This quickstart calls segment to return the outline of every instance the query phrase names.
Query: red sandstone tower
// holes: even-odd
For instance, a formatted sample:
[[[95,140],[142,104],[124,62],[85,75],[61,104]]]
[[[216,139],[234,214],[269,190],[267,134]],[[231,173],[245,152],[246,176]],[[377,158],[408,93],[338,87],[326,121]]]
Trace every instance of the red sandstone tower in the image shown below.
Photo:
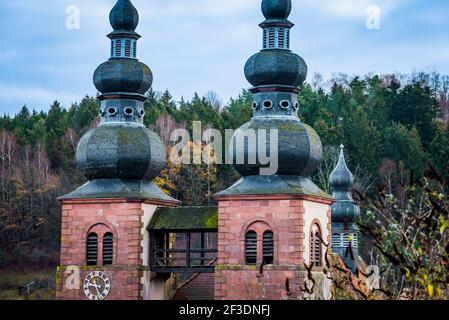
[[[136,42],[140,37],[135,31],[139,19],[138,12],[129,0],[118,0],[110,14],[110,21],[114,31],[108,35],[112,42],[110,59],[98,67],[94,75],[94,83],[101,94],[101,122],[98,128],[90,131],[80,140],[76,155],[78,167],[90,181],[70,194],[60,198],[62,205],[61,259],[57,280],[57,299],[89,299],[93,300],[112,299],[164,299],[165,279],[151,278],[149,268],[149,234],[147,228],[157,208],[161,206],[176,206],[179,202],[164,194],[152,181],[164,167],[166,159],[165,147],[158,136],[143,125],[145,95],[152,83],[152,73],[148,67],[136,59]]]
[[[218,261],[216,266],[215,299],[301,299],[307,297],[323,298],[327,296],[324,271],[326,247],[330,240],[332,198],[317,187],[309,177],[316,169],[322,157],[321,141],[317,133],[298,118],[298,88],[306,78],[307,67],[303,59],[290,51],[290,30],[294,25],[287,19],[291,11],[291,0],[262,0],[262,10],[266,20],[260,25],[264,33],[263,50],[250,58],[245,67],[246,78],[254,87],[250,90],[254,94],[253,117],[250,122],[242,126],[232,139],[229,151],[237,171],[244,177],[231,187],[215,196],[219,203]],[[306,279],[308,275],[305,267],[312,266],[312,273],[316,283],[313,293],[309,292],[312,286]],[[268,169],[273,166],[277,169],[274,175]],[[271,162],[267,164],[265,156],[271,155]]]

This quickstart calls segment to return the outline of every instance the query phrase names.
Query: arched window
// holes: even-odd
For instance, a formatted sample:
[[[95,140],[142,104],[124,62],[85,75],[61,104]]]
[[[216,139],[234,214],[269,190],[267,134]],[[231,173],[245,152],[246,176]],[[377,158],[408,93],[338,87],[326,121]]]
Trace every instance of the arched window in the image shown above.
[[[310,242],[310,262],[314,264],[312,265],[316,267],[321,267],[322,265],[322,240],[321,231],[319,225],[315,223],[312,227],[311,229]]]
[[[111,233],[106,233],[103,238],[103,265],[111,265],[113,262],[113,234]]]
[[[265,264],[273,264],[274,258],[274,241],[273,232],[271,231],[266,231],[263,235],[263,259]]]
[[[90,233],[87,238],[86,253],[86,261],[87,265],[97,265],[98,263],[98,235],[95,233]]]
[[[255,265],[257,262],[257,236],[256,232],[252,231],[248,231],[246,234],[245,239],[245,256],[246,264],[249,265]]]

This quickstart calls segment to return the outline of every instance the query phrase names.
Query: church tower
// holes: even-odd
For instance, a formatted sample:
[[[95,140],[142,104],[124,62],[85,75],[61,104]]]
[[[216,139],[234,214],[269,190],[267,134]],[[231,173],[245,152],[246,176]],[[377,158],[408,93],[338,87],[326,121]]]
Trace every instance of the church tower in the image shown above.
[[[290,50],[290,31],[294,24],[288,20],[292,7],[291,0],[262,0],[262,11],[266,20],[259,25],[263,30],[263,49],[249,59],[245,67],[245,76],[253,86],[253,118],[234,134],[229,149],[235,168],[243,177],[228,189],[214,195],[219,203],[218,259],[216,267],[215,299],[302,299],[305,293],[306,267],[311,266],[316,283],[314,295],[322,296],[323,292],[325,257],[326,249],[324,245],[330,242],[331,213],[329,209],[334,200],[311,181],[310,176],[317,168],[322,158],[322,145],[319,137],[313,129],[301,121],[297,114],[300,107],[298,100],[299,86],[306,80],[307,66],[303,59]],[[266,170],[269,166],[261,156],[277,154],[277,173],[269,175]],[[266,150],[274,146],[274,150]]]
[[[143,125],[145,94],[151,87],[153,79],[151,69],[137,59],[137,40],[141,37],[135,32],[139,19],[138,13],[130,0],[118,0],[110,13],[110,22],[114,31],[107,36],[111,39],[111,58],[96,69],[93,79],[96,87],[100,93],[101,109],[101,121],[98,127],[86,133],[79,142],[76,153],[77,165],[89,181],[73,192],[60,198],[62,205],[62,225],[60,266],[58,270],[57,295],[58,299],[164,299],[164,279],[150,279],[149,266],[149,236],[147,227],[157,207],[177,206],[178,202],[161,191],[152,181],[165,166],[166,158],[165,146],[158,135]]]
[[[329,182],[332,193],[336,201],[332,206],[332,249],[333,253],[338,254],[353,273],[356,273],[358,269],[358,228],[355,223],[360,215],[360,208],[355,203],[352,197],[352,193],[354,178],[346,164],[344,153],[344,147],[342,144],[338,162],[336,167],[331,174],[329,178]]]

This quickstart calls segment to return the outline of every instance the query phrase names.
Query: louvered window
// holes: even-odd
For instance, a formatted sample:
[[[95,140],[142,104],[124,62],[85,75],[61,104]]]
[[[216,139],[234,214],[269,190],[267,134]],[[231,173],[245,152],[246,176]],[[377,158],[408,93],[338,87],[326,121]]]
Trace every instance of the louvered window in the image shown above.
[[[121,40],[116,40],[115,52],[115,56],[117,57],[121,57],[122,44]]]
[[[286,31],[286,48],[289,49],[290,47],[290,31],[288,28]]]
[[[274,28],[270,28],[269,31],[268,47],[271,48],[275,48],[275,30]]]
[[[340,234],[336,233],[334,235],[333,233],[332,240],[332,246],[336,248],[338,248],[342,247],[342,238]]]
[[[98,235],[95,233],[90,233],[87,238],[86,259],[87,265],[97,265],[98,263]]]
[[[314,266],[318,267],[322,266],[322,253],[321,236],[321,232],[319,226],[315,223],[312,227],[310,238],[310,260],[313,265]]]
[[[274,258],[274,241],[273,232],[269,231],[266,231],[263,235],[263,255],[264,263],[267,264],[273,264]]]
[[[266,49],[267,49],[268,45],[268,34],[267,29],[264,29],[263,32],[263,48]]]
[[[133,43],[133,57],[136,58],[137,48],[137,43],[135,40]]]
[[[278,31],[278,48],[284,48],[285,46],[285,29],[281,28],[279,28]]]
[[[113,262],[113,234],[111,233],[106,233],[103,238],[103,265],[111,265]]]
[[[130,57],[131,55],[131,42],[130,40],[126,40],[125,43],[125,55],[126,57]]]
[[[358,248],[358,238],[357,233],[354,233],[353,236],[353,240],[352,244],[353,248]]]
[[[351,234],[347,233],[349,234],[344,234],[343,241],[343,245],[346,249],[348,247],[351,240],[352,237],[351,247],[356,248],[358,247],[358,242],[357,235],[355,234]]]
[[[248,231],[246,234],[245,241],[245,250],[246,264],[249,265],[255,265],[257,262],[257,236],[256,232],[252,231]]]

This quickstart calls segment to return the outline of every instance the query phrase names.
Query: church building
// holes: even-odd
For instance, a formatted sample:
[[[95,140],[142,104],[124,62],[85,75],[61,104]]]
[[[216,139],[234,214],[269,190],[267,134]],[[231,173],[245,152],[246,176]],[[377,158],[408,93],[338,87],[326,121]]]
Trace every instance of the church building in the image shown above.
[[[153,76],[149,67],[137,59],[137,42],[141,36],[135,32],[140,16],[130,0],[118,0],[109,16],[113,31],[107,36],[111,41],[110,59],[98,67],[94,74],[94,83],[99,92],[101,122],[98,127],[86,133],[79,142],[76,154],[76,163],[88,180],[86,184],[59,199],[62,205],[61,251],[57,282],[57,299],[124,300],[208,299],[226,300],[326,298],[331,288],[326,287],[326,262],[332,248],[355,272],[357,257],[357,230],[354,223],[359,212],[350,195],[353,178],[346,165],[342,151],[338,165],[330,177],[333,197],[320,189],[310,177],[319,166],[323,153],[320,136],[297,116],[301,106],[298,100],[299,88],[307,77],[307,65],[301,57],[290,50],[291,29],[295,25],[288,20],[292,7],[292,0],[263,0],[261,7],[265,19],[260,25],[263,36],[262,50],[248,59],[244,71],[254,97],[252,119],[233,135],[229,151],[235,168],[243,177],[229,188],[214,195],[217,207],[185,207],[159,189],[153,181],[165,166],[167,158],[166,147],[158,135],[143,125],[145,95],[152,85]],[[277,172],[266,176],[267,165],[260,156],[272,142],[272,131],[277,133]],[[306,284],[311,273],[316,283],[311,293]],[[251,132],[256,132],[255,144],[248,139]],[[180,275],[190,275],[179,287]],[[243,147],[237,148],[239,141],[243,141]]]

